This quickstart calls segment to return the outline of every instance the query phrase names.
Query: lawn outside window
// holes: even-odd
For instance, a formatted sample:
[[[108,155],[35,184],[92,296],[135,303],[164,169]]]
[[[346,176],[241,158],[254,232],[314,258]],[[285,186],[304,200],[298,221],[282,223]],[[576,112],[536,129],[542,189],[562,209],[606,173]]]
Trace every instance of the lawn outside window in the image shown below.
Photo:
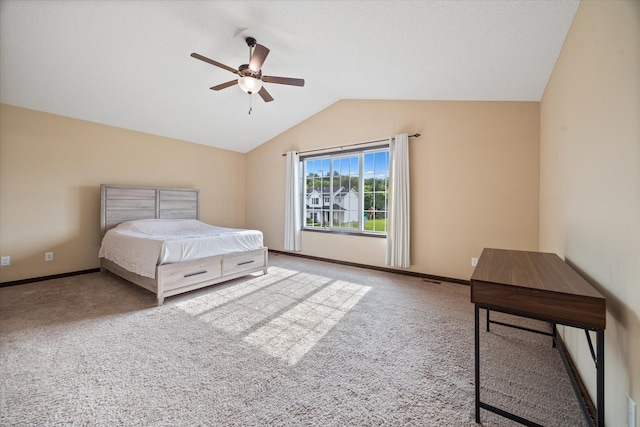
[[[384,236],[387,230],[389,177],[389,149],[386,147],[346,153],[327,154],[301,159],[304,180],[303,189],[303,229],[345,233],[363,233]]]

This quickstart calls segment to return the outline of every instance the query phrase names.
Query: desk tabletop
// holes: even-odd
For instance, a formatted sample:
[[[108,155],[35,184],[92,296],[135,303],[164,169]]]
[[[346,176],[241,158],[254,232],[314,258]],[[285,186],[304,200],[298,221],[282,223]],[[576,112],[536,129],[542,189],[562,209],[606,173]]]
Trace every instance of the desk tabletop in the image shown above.
[[[471,279],[471,302],[491,308],[501,309],[563,323],[604,329],[606,316],[605,299],[601,294],[556,254],[547,253],[484,248]]]

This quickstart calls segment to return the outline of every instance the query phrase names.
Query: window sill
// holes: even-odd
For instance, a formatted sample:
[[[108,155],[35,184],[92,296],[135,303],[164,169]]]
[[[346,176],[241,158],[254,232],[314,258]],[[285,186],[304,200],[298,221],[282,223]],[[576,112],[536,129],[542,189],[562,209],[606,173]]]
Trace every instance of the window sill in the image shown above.
[[[379,233],[353,232],[347,231],[341,231],[333,229],[324,229],[304,228],[300,229],[305,232],[322,233],[331,234],[346,235],[363,237],[384,238],[388,237],[385,232],[385,234]]]

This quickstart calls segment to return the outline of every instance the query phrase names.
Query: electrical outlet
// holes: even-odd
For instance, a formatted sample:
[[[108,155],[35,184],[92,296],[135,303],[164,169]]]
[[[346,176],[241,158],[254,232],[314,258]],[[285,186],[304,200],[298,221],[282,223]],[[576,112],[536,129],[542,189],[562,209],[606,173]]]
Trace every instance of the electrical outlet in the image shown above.
[[[3,266],[9,266],[10,264],[10,256],[2,256],[1,258],[0,265]]]
[[[471,266],[473,266],[473,267],[477,266],[478,260],[478,258],[472,257],[471,260]]]
[[[627,396],[627,425],[630,427],[636,427],[636,404],[630,396]]]
[[[53,261],[54,257],[53,259],[53,252],[46,252],[45,255],[45,261]]]

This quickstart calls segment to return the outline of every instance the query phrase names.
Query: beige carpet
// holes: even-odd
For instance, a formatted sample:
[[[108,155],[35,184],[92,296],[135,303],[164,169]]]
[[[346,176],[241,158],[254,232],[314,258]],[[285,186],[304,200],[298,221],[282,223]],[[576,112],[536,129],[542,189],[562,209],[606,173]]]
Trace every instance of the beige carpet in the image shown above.
[[[154,294],[107,273],[96,273],[0,289],[0,426],[84,425],[90,426],[474,426],[473,344],[473,306],[469,301],[469,287],[456,284],[434,284],[418,279],[271,253],[269,274],[251,276],[165,300],[165,306],[156,307]],[[549,426],[576,426],[585,424],[557,351],[550,346],[550,338],[495,325],[490,333],[482,332],[482,397],[487,402]],[[484,426],[509,426],[515,423],[485,411],[481,412]],[[528,321],[528,326],[549,327],[539,322]]]

